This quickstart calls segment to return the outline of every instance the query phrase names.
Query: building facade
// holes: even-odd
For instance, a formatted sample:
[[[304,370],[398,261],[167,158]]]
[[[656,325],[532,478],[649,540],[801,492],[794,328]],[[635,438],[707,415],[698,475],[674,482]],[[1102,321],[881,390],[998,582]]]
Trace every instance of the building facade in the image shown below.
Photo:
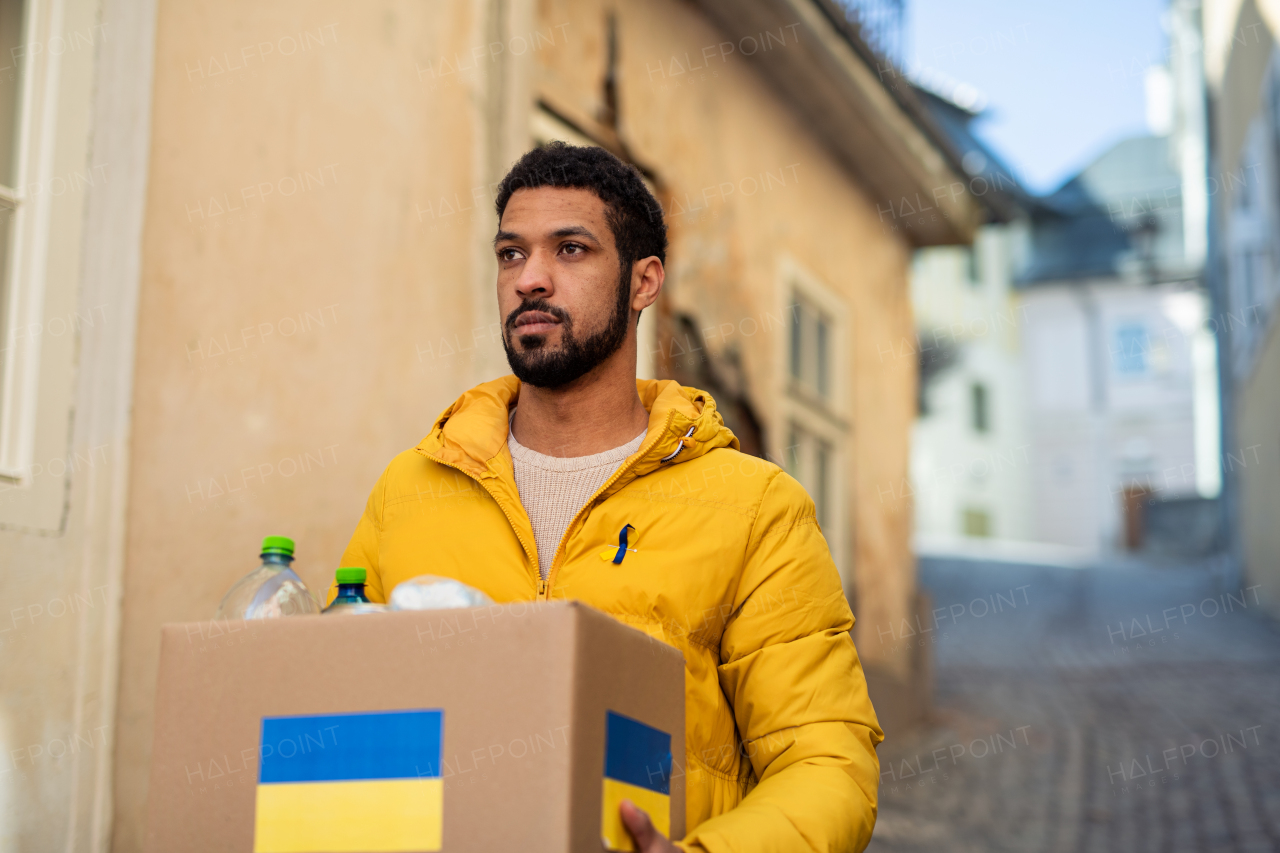
[[[1120,141],[1049,198],[1033,217],[1027,269],[1021,274],[1032,454],[1032,488],[1037,508],[1036,539],[1098,552],[1166,549],[1189,555],[1209,553],[1218,543],[1216,499],[1219,490],[1216,361],[1208,304],[1201,282],[1203,238],[1190,231],[1204,226],[1189,219],[1186,186],[1203,186],[1203,176],[1179,170],[1177,137],[1155,135]],[[1184,519],[1166,531],[1168,516]]]
[[[1210,269],[1223,347],[1221,374],[1225,400],[1224,473],[1231,528],[1246,585],[1259,584],[1264,591],[1280,580],[1280,535],[1276,523],[1276,508],[1280,501],[1280,296],[1280,4],[1270,0],[1206,0],[1204,5],[1205,39],[1204,64],[1208,89],[1214,144],[1209,175],[1213,192]],[[1262,594],[1263,605],[1280,614],[1276,597]]]
[[[461,390],[507,371],[498,337],[492,252],[494,186],[514,159],[538,141],[560,138],[603,145],[642,168],[672,229],[667,293],[645,326],[643,372],[707,382],[746,445],[787,465],[813,493],[858,619],[857,640],[890,729],[918,708],[918,655],[877,641],[876,627],[906,619],[917,608],[908,508],[879,503],[876,487],[905,478],[915,395],[915,361],[879,362],[877,352],[912,334],[906,272],[915,246],[968,242],[980,217],[972,197],[934,192],[957,182],[952,154],[909,93],[887,85],[858,29],[828,0],[676,3],[559,2],[278,4],[28,0],[0,28],[24,60],[7,95],[17,147],[14,172],[0,178],[0,205],[9,210],[1,464],[7,494],[0,534],[6,570],[0,588],[16,608],[2,630],[0,733],[9,764],[0,775],[0,849],[140,849],[144,830],[160,624],[209,619],[224,591],[252,566],[263,534],[289,534],[298,542],[298,572],[315,589],[329,579],[375,479],[392,455],[415,444]]]
[[[1220,408],[1217,375],[1217,338],[1204,278],[1208,233],[1208,189],[1200,8],[1196,0],[1172,0],[1167,13],[1168,48],[1166,62],[1148,71],[1148,118],[1151,134],[1117,142],[1033,211],[1027,266],[1020,277],[1025,309],[1029,417],[1033,439],[1032,488],[1037,507],[1037,538],[1094,552],[1143,551],[1190,558],[1216,553],[1225,544],[1220,505]]]
[[[939,96],[932,101],[964,155],[971,182],[981,179],[993,222],[983,228],[972,252],[946,247],[919,249],[913,275],[913,296],[920,326],[922,375],[928,378],[912,461],[918,530],[924,547],[970,547],[975,539],[991,538],[1065,546],[1058,556],[1082,558],[1120,551],[1162,552],[1185,557],[1203,556],[1223,547],[1219,405],[1216,371],[1217,327],[1204,284],[1208,204],[1199,9],[1195,3],[1178,0],[1170,4],[1168,62],[1150,70],[1149,135],[1118,142],[1051,195],[1031,198],[968,129],[978,116]]]
[[[952,550],[974,539],[1028,541],[1036,537],[1030,489],[1031,454],[1026,411],[1023,353],[1024,309],[1015,283],[1025,260],[1029,211],[1035,202],[1020,187],[1011,169],[972,130],[982,114],[943,93],[921,88],[920,97],[961,155],[967,190],[982,202],[987,219],[970,246],[921,248],[916,251],[911,272],[911,290],[916,329],[912,346],[920,365],[919,417],[913,436],[910,486],[901,490],[914,500],[916,545],[923,551]]]
[[[921,250],[912,268],[912,294],[916,312],[918,346],[928,382],[922,393],[912,449],[912,484],[918,541],[926,548],[938,548],[965,538],[1029,541],[1036,537],[1029,485],[1030,443],[1024,402],[1025,370],[1022,355],[1025,309],[1014,287],[1018,251],[1024,240],[1021,224],[992,224],[981,227],[972,247]]]

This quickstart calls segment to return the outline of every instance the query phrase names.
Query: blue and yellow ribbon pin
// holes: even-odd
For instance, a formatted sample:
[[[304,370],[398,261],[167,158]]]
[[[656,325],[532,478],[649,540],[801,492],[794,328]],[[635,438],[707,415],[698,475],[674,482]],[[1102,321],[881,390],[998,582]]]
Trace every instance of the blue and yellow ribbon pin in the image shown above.
[[[635,531],[634,526],[627,524],[620,530],[618,544],[616,547],[610,546],[598,554],[602,560],[617,565],[621,564],[625,556],[628,551],[635,553],[636,549],[628,547],[628,539],[629,531]]]

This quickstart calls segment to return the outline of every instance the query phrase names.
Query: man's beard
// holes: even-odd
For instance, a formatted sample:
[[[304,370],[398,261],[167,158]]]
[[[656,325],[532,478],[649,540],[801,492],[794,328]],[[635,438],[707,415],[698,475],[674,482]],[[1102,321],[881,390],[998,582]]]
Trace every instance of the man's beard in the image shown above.
[[[625,270],[619,281],[614,312],[605,329],[580,340],[574,335],[572,319],[567,311],[540,298],[525,301],[508,315],[504,324],[503,346],[511,370],[522,383],[542,388],[560,388],[582,377],[618,351],[626,339],[630,318],[630,270]],[[519,315],[530,310],[545,312],[561,321],[560,348],[553,350],[546,349],[547,336],[539,334],[519,336],[524,352],[517,352],[509,341],[516,332],[515,323]]]

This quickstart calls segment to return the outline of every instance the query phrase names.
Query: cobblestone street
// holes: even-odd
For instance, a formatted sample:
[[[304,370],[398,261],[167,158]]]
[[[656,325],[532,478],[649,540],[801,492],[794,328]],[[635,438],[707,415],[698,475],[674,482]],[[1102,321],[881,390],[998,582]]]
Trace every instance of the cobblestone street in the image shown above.
[[[884,642],[929,643],[935,656],[935,724],[881,745],[880,815],[870,851],[1276,851],[1280,844],[1280,634],[1257,605],[1275,591],[1232,584],[1205,569],[1122,566],[1070,569],[922,558],[920,578],[932,596],[936,622],[896,629]]]

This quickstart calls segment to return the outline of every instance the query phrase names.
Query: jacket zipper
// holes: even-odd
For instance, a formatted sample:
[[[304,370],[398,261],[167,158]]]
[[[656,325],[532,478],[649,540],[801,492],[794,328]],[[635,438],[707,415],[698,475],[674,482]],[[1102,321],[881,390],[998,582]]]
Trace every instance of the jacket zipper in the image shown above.
[[[593,506],[600,495],[645,457],[640,457],[631,463],[620,468],[612,475],[580,509],[571,521],[554,554],[552,565],[549,570],[545,583],[541,584],[543,588],[541,594],[545,599],[550,600],[550,591],[560,568],[562,550],[565,543],[584,512]],[[675,412],[671,411],[663,428],[664,433],[668,431],[674,419]]]
[[[593,495],[579,510],[571,521],[554,554],[552,564],[545,579],[538,568],[535,548],[533,561],[536,574],[536,598],[542,600],[550,600],[550,592],[555,578],[560,568],[560,559],[564,543],[584,512],[593,506],[598,497],[640,461],[642,457],[616,471]],[[432,461],[458,471],[473,480],[491,496],[504,514],[526,553],[529,557],[529,548],[517,529],[514,519],[498,496],[479,479],[458,466],[433,456],[428,456]],[[663,428],[664,433],[669,430],[676,414],[673,410],[668,416]]]
[[[446,462],[435,457],[427,457],[435,462],[458,471],[474,481],[491,496],[503,513],[525,552],[527,558],[530,554],[528,545],[521,536],[513,518],[497,495],[491,490],[478,478],[456,465]],[[536,598],[543,598],[549,587],[549,582],[543,579],[537,565],[536,547],[533,551],[534,556],[532,560],[537,577],[536,582],[537,589]]]

